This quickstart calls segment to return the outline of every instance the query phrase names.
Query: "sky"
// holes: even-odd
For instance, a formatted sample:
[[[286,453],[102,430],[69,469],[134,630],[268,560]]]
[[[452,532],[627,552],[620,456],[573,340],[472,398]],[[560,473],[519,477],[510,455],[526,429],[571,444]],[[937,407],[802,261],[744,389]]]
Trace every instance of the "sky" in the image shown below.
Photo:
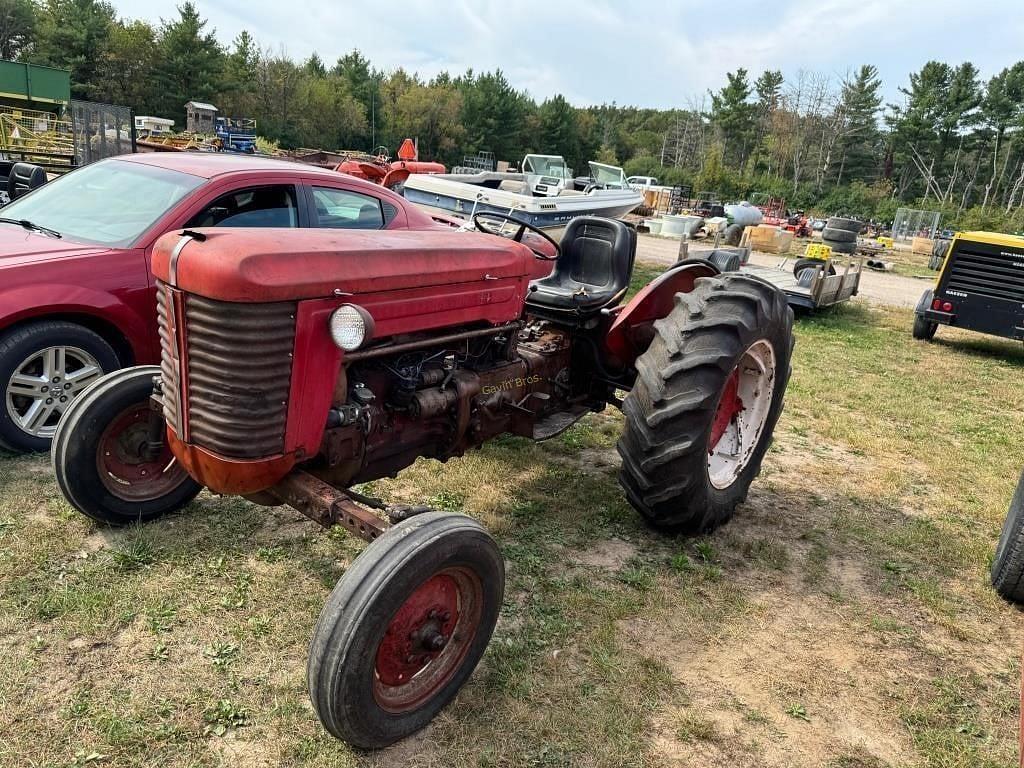
[[[316,51],[329,66],[342,54],[358,47],[376,68],[388,71],[401,67],[428,78],[444,70],[451,72],[503,70],[514,87],[527,90],[538,102],[559,92],[577,106],[606,103],[658,108],[686,107],[724,84],[726,72],[746,67],[753,79],[765,69],[780,69],[791,79],[801,70],[824,73],[839,79],[864,62],[879,68],[887,102],[902,100],[898,88],[930,58],[953,64],[972,60],[985,79],[1024,56],[1024,0],[776,0],[767,3],[748,0],[682,0],[678,2],[593,0],[409,0],[197,0],[197,6],[226,45],[244,28],[262,45],[301,61]],[[176,15],[174,0],[112,0],[121,16],[158,22]]]

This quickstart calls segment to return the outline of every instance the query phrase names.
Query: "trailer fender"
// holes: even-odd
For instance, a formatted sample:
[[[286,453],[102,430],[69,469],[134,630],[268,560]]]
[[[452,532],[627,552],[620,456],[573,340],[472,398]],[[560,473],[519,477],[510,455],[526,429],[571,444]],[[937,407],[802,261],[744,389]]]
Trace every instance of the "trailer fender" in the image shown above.
[[[924,315],[925,311],[929,309],[933,298],[934,292],[931,288],[925,290],[918,302],[915,309],[915,313],[919,315]]]
[[[714,264],[702,259],[691,259],[674,265],[638,292],[614,319],[605,337],[604,344],[609,363],[619,368],[631,368],[638,356],[646,350],[654,336],[653,324],[657,320],[668,315],[673,308],[676,294],[691,292],[698,278],[716,276],[721,272]]]

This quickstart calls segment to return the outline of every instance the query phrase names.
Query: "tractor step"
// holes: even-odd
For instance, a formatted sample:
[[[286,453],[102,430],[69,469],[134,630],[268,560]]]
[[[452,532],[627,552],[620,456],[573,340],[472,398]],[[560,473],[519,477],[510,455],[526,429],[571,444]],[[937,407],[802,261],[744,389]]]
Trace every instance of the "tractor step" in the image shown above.
[[[585,405],[574,405],[567,411],[559,411],[548,416],[534,425],[533,436],[534,441],[543,441],[559,435],[592,410]]]

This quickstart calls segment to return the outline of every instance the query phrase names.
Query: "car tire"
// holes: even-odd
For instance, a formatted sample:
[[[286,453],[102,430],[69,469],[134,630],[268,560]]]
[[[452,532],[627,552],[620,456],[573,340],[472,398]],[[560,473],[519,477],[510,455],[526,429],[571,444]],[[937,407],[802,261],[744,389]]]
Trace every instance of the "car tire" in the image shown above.
[[[625,426],[617,447],[622,460],[620,482],[630,503],[653,527],[672,532],[692,534],[708,531],[726,522],[744,499],[760,467],[782,409],[793,345],[793,314],[781,290],[746,273],[730,273],[716,277],[698,278],[692,292],[676,294],[674,309],[654,324],[655,336],[647,350],[636,361],[637,381],[623,403]],[[738,443],[733,452],[716,450],[733,439]],[[747,424],[741,436],[740,418]]]
[[[99,334],[78,324],[64,321],[40,321],[19,327],[0,337],[0,447],[17,452],[40,452],[49,450],[60,417],[70,404],[89,384],[123,365],[113,347]],[[59,387],[59,397],[43,397],[52,393],[52,387]],[[47,350],[63,350],[62,354],[46,355]],[[69,382],[65,374],[75,377]]]

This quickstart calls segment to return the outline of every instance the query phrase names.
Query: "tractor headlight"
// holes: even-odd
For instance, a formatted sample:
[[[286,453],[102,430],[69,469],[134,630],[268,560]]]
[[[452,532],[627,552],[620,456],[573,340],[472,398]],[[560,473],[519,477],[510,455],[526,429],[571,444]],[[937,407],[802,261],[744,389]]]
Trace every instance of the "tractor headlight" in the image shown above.
[[[364,344],[372,336],[374,324],[372,316],[363,308],[350,304],[344,304],[331,314],[329,324],[331,336],[335,344],[341,349],[348,352],[354,351]]]

